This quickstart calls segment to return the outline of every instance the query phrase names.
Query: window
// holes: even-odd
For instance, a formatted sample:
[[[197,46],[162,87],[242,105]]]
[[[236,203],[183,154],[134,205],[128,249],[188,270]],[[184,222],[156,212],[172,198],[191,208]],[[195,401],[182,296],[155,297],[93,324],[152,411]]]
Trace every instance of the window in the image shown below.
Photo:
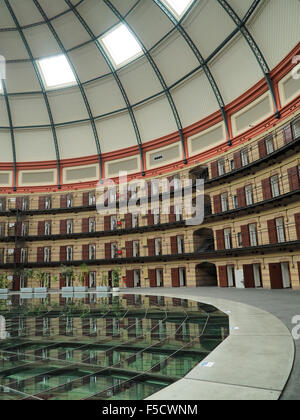
[[[163,287],[163,270],[161,269],[156,269],[156,283],[157,287]]]
[[[186,272],[185,268],[179,268],[179,279],[180,287],[185,287],[186,285]]]
[[[27,211],[29,208],[29,202],[28,197],[23,197],[22,200],[22,211]]]
[[[242,238],[242,234],[240,231],[237,235],[237,244],[238,248],[242,248],[243,244]]]
[[[238,208],[238,198],[235,194],[233,197],[233,208],[236,209]]]
[[[257,228],[256,224],[250,224],[249,227],[250,240],[250,244],[252,247],[256,247],[258,245],[257,234]]]
[[[115,216],[111,216],[111,230],[116,230],[117,228],[117,217]]]
[[[177,250],[178,254],[183,254],[184,252],[184,237],[182,236],[177,236]]]
[[[21,263],[25,263],[27,260],[27,249],[23,248],[22,247],[20,257],[20,261]]]
[[[5,198],[0,198],[0,212],[5,211],[6,207],[6,203]]]
[[[24,237],[27,235],[27,223],[22,222],[21,229],[21,236]]]
[[[156,239],[155,240],[155,254],[156,256],[160,256],[162,253],[162,242],[160,238]]]
[[[267,154],[270,154],[274,152],[274,148],[273,139],[272,137],[268,137],[265,141]]]
[[[47,221],[45,223],[45,233],[44,231],[45,235],[49,236],[50,234],[51,236],[51,222]]]
[[[0,224],[0,237],[4,237],[5,235],[5,224],[6,223],[2,222]]]
[[[119,24],[99,39],[108,54],[114,63],[115,67],[119,67],[127,63],[140,56],[143,52],[141,47],[135,37],[127,27],[123,24]]]
[[[73,205],[73,196],[70,194],[68,194],[67,197],[67,208],[71,208]]]
[[[71,246],[67,246],[66,250],[67,252],[67,261],[72,261],[73,257],[73,247]]]
[[[46,88],[53,89],[58,87],[62,87],[71,86],[76,84],[76,79],[71,67],[65,55],[58,55],[56,56],[37,60],[38,65],[41,72],[42,77],[44,81]]]
[[[280,195],[279,182],[278,175],[276,175],[271,177],[271,183],[272,197],[274,198],[279,196]]]
[[[178,205],[175,205],[175,210],[174,208],[175,214],[176,222],[178,222],[182,221],[183,217],[182,212],[182,206],[180,204],[176,204]]]
[[[224,159],[222,159],[218,161],[218,172],[219,176],[221,176],[225,174],[225,163]]]
[[[50,248],[46,247],[45,249],[44,247],[44,262],[50,262]]]
[[[73,220],[67,220],[67,234],[72,234],[73,232]]]
[[[246,203],[247,207],[248,206],[253,204],[253,198],[252,185],[249,185],[245,187]]]
[[[140,270],[136,270],[138,269],[134,270],[134,287],[141,287],[140,276]]]
[[[96,204],[95,192],[94,194],[94,192],[90,192],[89,195],[89,205],[91,206]]]
[[[231,229],[229,228],[227,229],[225,229],[224,232],[225,245],[225,249],[231,249],[232,247],[232,246]]]
[[[176,174],[174,177],[174,182],[173,180],[174,187],[174,191],[179,191],[181,188],[181,184],[180,175]]]
[[[139,257],[140,253],[140,246],[139,241],[133,241],[133,257]]]
[[[247,166],[249,164],[249,160],[248,151],[247,149],[243,149],[241,152],[242,167],[243,166]]]
[[[175,17],[179,20],[185,13],[188,9],[192,3],[192,0],[163,0],[163,2],[169,9]]]
[[[159,209],[158,209],[156,210],[155,210],[153,214],[154,218],[154,225],[158,225],[160,222],[160,218]]]
[[[132,226],[133,228],[137,228],[139,225],[139,217],[137,213],[133,213],[135,214],[132,214]]]
[[[277,237],[278,243],[283,243],[286,241],[285,236],[284,219],[282,218],[277,218],[275,221],[276,225]]]
[[[95,223],[95,219],[94,218],[90,218],[89,221],[89,233],[94,233],[96,229]]]
[[[89,258],[90,260],[94,260],[96,257],[96,246],[94,245],[89,245]]]
[[[222,195],[221,193],[221,204],[222,212],[224,212],[228,211],[229,207],[228,209],[228,195],[227,193],[223,193]]]
[[[89,288],[95,288],[96,286],[96,273],[94,272],[90,272],[89,275]]]
[[[51,198],[52,197],[49,196],[45,197],[45,209],[51,209]]]
[[[113,259],[118,257],[118,245],[116,243],[112,243],[111,246],[111,258]]]
[[[230,160],[230,170],[233,171],[235,170],[235,162],[232,158],[232,160]]]

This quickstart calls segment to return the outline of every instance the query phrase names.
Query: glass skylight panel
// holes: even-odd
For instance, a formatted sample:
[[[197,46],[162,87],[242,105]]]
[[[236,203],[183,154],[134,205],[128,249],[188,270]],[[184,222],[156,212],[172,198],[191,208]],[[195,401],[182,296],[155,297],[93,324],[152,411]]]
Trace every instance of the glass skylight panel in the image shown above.
[[[101,38],[100,40],[110,57],[113,61],[115,66],[118,67],[125,64],[141,55],[143,52],[141,46],[133,35],[124,24],[120,24]]]
[[[165,4],[173,14],[174,15],[179,19],[182,17],[187,10],[191,4],[193,0],[163,0],[163,1]]]
[[[61,87],[71,86],[76,84],[76,79],[74,74],[65,55],[59,55],[57,56],[41,59],[37,61],[45,84],[46,88],[51,89]]]

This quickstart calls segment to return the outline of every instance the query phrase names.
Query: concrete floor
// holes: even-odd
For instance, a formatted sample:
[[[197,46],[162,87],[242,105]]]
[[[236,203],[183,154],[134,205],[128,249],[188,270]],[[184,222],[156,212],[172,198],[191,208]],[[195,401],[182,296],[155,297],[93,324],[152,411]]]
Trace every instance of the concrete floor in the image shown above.
[[[253,306],[268,312],[274,315],[283,322],[290,332],[295,326],[292,322],[293,317],[300,314],[300,291],[284,290],[247,289],[224,289],[213,287],[205,287],[201,288],[185,288],[143,289],[135,290],[135,292],[143,294],[152,293],[159,295],[168,294],[172,293],[172,296],[177,297],[189,295],[197,297],[210,297],[216,299],[223,299],[242,303]],[[281,400],[300,400],[300,340],[294,340],[295,348],[295,359],[292,372],[288,382],[281,396]],[[125,293],[129,293],[128,288]]]

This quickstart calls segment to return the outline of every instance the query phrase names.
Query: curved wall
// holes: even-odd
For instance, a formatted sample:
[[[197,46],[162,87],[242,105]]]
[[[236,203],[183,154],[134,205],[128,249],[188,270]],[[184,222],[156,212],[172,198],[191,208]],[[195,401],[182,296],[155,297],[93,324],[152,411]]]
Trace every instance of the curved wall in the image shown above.
[[[185,152],[187,157],[187,164],[192,166],[208,159],[226,152],[239,145],[247,142],[261,134],[273,128],[283,120],[293,115],[299,108],[300,80],[292,77],[292,73],[299,64],[293,59],[300,54],[300,42],[281,63],[273,69],[270,75],[274,88],[277,105],[280,115],[279,120],[274,113],[274,107],[267,82],[263,79],[237,99],[225,107],[232,146],[229,146],[225,127],[222,118],[221,112],[215,112],[197,123],[186,127],[183,131]],[[27,193],[35,191],[56,191],[61,184],[63,190],[93,187],[101,176],[97,154],[79,158],[61,159],[61,176],[58,180],[57,164],[56,160],[17,162],[15,176],[13,163],[0,163],[0,185],[2,193],[11,193],[15,184],[17,193]],[[142,150],[146,176],[151,177],[182,169],[186,166],[183,162],[183,152],[178,132],[142,144]],[[102,154],[102,177],[115,178],[120,170],[127,170],[130,179],[142,177],[142,167],[138,146],[133,146],[112,152]],[[72,136],[69,131],[61,127],[61,134],[72,146]],[[22,135],[38,142],[38,131],[34,134],[25,130]],[[84,127],[77,126],[84,140],[86,135]],[[47,155],[50,141],[43,146]],[[119,121],[114,122],[122,127],[122,115]],[[147,120],[153,124],[153,115]],[[81,149],[85,145],[84,141],[80,145]],[[30,158],[30,148],[26,152]],[[113,138],[117,134],[111,133]]]

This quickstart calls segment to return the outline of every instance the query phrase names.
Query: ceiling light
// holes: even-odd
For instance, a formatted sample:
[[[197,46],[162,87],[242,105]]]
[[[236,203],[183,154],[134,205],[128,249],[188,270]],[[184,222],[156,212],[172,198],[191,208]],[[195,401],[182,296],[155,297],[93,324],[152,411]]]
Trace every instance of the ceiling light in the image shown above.
[[[59,55],[57,56],[51,57],[38,60],[37,62],[39,66],[46,88],[53,89],[53,88],[70,86],[76,84],[76,79],[68,61],[65,55]]]
[[[110,57],[113,61],[115,66],[118,67],[131,61],[139,56],[143,53],[141,46],[133,35],[124,24],[120,24],[108,33],[99,39],[105,48]]]
[[[191,4],[193,0],[163,0],[164,3],[175,16],[179,19],[182,17],[187,10]]]

